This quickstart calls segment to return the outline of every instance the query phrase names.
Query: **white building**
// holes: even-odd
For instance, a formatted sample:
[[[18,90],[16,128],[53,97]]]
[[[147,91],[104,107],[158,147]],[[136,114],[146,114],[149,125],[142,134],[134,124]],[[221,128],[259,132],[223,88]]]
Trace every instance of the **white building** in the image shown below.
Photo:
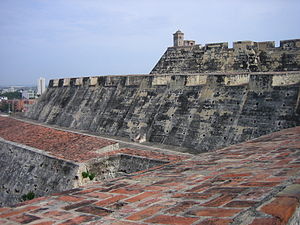
[[[43,93],[46,89],[45,80],[45,78],[40,77],[38,80],[37,91],[37,95],[39,95],[39,96],[43,94]]]
[[[2,90],[2,93],[5,93],[14,92],[18,90],[16,89],[12,86],[8,88]]]
[[[22,92],[22,98],[29,99],[34,99],[35,98],[35,94],[34,90],[26,90]]]

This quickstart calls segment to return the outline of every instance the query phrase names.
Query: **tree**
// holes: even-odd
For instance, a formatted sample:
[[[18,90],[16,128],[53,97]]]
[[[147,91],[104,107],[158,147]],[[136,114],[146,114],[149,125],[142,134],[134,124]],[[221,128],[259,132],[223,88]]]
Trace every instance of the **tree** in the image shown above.
[[[22,96],[21,92],[17,91],[15,92],[8,92],[1,94],[0,95],[0,96],[5,97],[7,97],[9,100],[14,99],[21,99],[22,97]]]

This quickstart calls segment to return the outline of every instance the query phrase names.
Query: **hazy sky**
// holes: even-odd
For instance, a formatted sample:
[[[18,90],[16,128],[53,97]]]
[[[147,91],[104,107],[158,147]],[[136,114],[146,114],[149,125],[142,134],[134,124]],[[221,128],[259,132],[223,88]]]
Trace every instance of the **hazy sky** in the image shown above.
[[[36,84],[36,80],[41,76],[47,79],[57,78],[113,74],[126,74],[149,73],[168,46],[172,46],[172,34],[178,29],[184,32],[186,39],[196,40],[197,43],[203,44],[213,42],[229,42],[231,47],[233,41],[244,40],[262,41],[273,40],[278,44],[280,40],[300,38],[300,0],[180,0],[112,0],[108,1],[100,0],[0,0],[0,85],[25,85]]]

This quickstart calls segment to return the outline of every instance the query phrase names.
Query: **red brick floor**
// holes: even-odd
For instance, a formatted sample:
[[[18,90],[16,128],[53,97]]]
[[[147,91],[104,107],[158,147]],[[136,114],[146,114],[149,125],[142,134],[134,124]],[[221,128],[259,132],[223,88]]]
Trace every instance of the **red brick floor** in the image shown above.
[[[80,188],[32,200],[11,208],[7,207],[0,209],[0,224],[97,224],[126,224],[130,225],[145,224],[211,224],[240,224],[244,225],[287,224],[299,206],[300,202],[300,126],[261,137],[257,139],[218,150],[189,158],[181,159],[175,157],[173,162],[160,167],[107,181],[99,182]],[[122,151],[137,153],[133,150],[127,149]]]
[[[39,149],[43,150],[52,155],[59,158],[70,160],[77,162],[82,162],[89,159],[97,157],[99,154],[95,151],[102,148],[117,143],[108,140],[75,133],[59,130],[42,126],[32,124],[20,121],[12,118],[4,117],[0,116],[0,137],[4,138],[4,139],[22,144]]]

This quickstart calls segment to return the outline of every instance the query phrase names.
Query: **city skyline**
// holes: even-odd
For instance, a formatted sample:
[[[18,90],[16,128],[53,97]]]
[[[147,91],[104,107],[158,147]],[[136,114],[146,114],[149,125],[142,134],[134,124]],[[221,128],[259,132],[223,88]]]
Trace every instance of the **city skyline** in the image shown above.
[[[2,0],[0,4],[1,17],[0,22],[0,49],[0,86],[21,85],[35,85],[38,77],[45,77],[48,83],[49,79],[68,77],[76,77],[115,74],[142,74],[149,73],[167,47],[172,46],[172,34],[179,29],[185,33],[186,40],[195,40],[197,44],[201,44],[217,42],[229,42],[229,48],[234,41],[246,40],[259,41],[275,41],[277,47],[280,40],[300,38],[300,32],[298,28],[300,2],[295,0],[284,1],[280,0],[255,0],[250,2],[234,0],[230,1],[197,1],[193,0],[183,1],[145,1],[130,0],[125,2],[119,0],[103,3],[98,1],[68,0],[46,1],[30,0],[25,2],[18,0]]]

